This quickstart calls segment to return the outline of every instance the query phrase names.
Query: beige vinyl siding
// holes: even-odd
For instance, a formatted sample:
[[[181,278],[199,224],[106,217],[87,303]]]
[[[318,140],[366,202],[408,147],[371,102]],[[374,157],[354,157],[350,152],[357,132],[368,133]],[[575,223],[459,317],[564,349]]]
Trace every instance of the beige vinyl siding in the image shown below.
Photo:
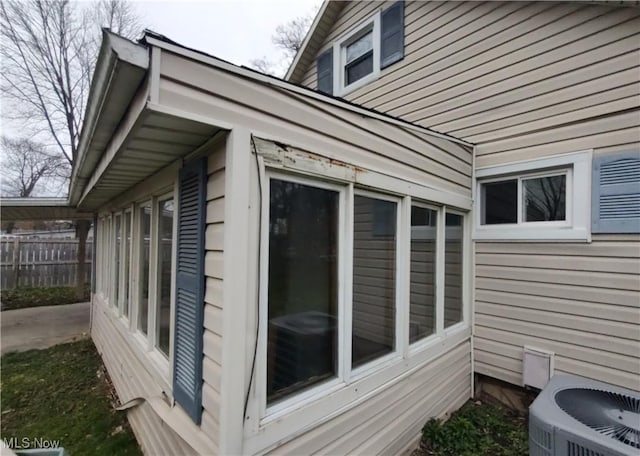
[[[518,243],[476,242],[476,315],[475,366],[477,372],[518,384],[522,381],[522,349],[524,345],[530,345],[555,352],[555,371],[586,376],[633,389],[640,389],[640,301],[640,236],[594,236],[592,244]]]
[[[94,294],[92,306],[91,336],[101,356],[116,390],[121,405],[136,398],[145,398],[160,397],[163,390],[155,378],[158,374],[150,372],[149,367],[141,361],[140,356],[131,345],[137,343],[130,338],[121,320],[115,317],[112,310]],[[165,424],[146,401],[128,410],[128,417],[133,430],[144,453],[149,455],[164,454],[192,455],[197,453],[172,428]]]
[[[211,119],[223,119],[225,123],[248,127],[254,132],[268,132],[269,137],[286,138],[287,143],[305,150],[311,150],[327,157],[355,164],[366,164],[369,169],[460,195],[471,196],[471,151],[463,146],[419,132],[410,132],[370,118],[364,124],[361,115],[291,92],[272,88],[247,80],[243,80],[202,64],[163,51],[161,61],[161,77],[159,85],[160,103],[174,109]],[[207,268],[213,268],[219,256],[207,253]]]
[[[640,10],[636,8],[556,2],[448,2],[444,4],[409,2],[405,11],[406,35],[405,56],[403,60],[383,70],[377,80],[347,95],[349,100],[478,144],[478,167],[498,162],[482,155],[524,147],[538,146],[534,154],[551,153],[542,146],[547,142],[560,142],[564,150],[575,150],[581,144],[571,139],[597,132],[610,132],[609,145],[636,142],[640,99],[639,70]],[[336,31],[325,40],[324,49],[330,45],[334,37],[348,31],[349,23],[343,21]],[[313,88],[315,65],[308,67],[306,80]],[[372,12],[363,5],[348,4],[342,14],[355,9]],[[373,2],[372,8],[385,6]]]
[[[276,449],[271,454],[345,454],[382,455],[399,454],[409,441],[416,441],[422,427],[430,417],[442,417],[460,407],[470,396],[470,373],[469,354],[470,344],[468,340],[446,353],[377,391],[358,405]]]
[[[208,155],[208,165],[205,264],[206,279],[203,343],[203,375],[202,398],[203,412],[200,426],[195,426],[190,417],[183,413],[178,417],[171,418],[171,424],[164,421],[146,401],[161,397],[165,389],[171,386],[171,378],[162,379],[159,369],[153,368],[153,362],[123,322],[113,314],[113,309],[102,303],[98,295],[94,295],[92,330],[92,337],[102,356],[122,403],[135,398],[144,398],[145,402],[129,410],[129,419],[141,445],[146,454],[195,454],[196,450],[190,447],[178,433],[184,433],[186,441],[195,433],[199,441],[196,447],[200,450],[207,448],[206,454],[216,454],[219,435],[220,390],[222,334],[222,262],[224,195],[224,176],[225,150],[218,140]],[[175,178],[179,166],[175,165],[153,177],[160,186]],[[145,191],[142,185],[139,190],[133,189],[126,194],[127,201],[138,196]],[[124,200],[113,204],[123,204]],[[172,409],[167,405],[167,413]]]
[[[219,428],[223,335],[222,326],[223,299],[222,292],[223,266],[225,183],[225,166],[226,152],[223,142],[215,146],[208,157],[207,204],[206,214],[205,259],[205,298],[203,348],[203,412],[201,429],[218,442],[219,437]]]
[[[462,2],[436,3],[409,2],[405,10],[405,58],[381,72],[379,79],[345,96],[349,100],[478,144],[475,166],[480,168],[593,148],[595,155],[640,148],[640,9],[575,2]],[[475,365],[478,372],[517,384],[522,383],[522,347],[526,344],[556,351],[556,369],[640,390],[639,325],[640,243],[637,236],[595,236],[591,244],[476,242],[476,324]],[[313,86],[315,68],[309,67],[305,80]]]

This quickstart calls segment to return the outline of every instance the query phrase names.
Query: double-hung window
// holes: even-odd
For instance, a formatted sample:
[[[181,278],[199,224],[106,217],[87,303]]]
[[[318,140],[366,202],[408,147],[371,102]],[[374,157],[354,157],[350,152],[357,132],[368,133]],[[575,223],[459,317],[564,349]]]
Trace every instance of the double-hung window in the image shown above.
[[[395,195],[369,188],[361,189],[350,183],[336,183],[273,171],[268,173],[264,211],[262,263],[265,279],[261,284],[261,332],[259,346],[263,347],[260,389],[263,399],[261,416],[268,421],[303,403],[311,402],[320,395],[354,385],[418,352],[443,340],[450,328],[466,320],[464,309],[466,250],[464,213],[419,201],[407,195]]]
[[[336,69],[334,93],[344,94],[365,84],[376,78],[380,71],[380,14],[378,13],[358,28],[335,43],[333,53],[335,60],[333,64]]]
[[[404,55],[404,2],[400,1],[377,12],[336,40],[329,49],[325,50],[317,59],[317,89],[322,92],[343,96],[356,89],[376,79],[379,75],[381,70],[403,59]]]

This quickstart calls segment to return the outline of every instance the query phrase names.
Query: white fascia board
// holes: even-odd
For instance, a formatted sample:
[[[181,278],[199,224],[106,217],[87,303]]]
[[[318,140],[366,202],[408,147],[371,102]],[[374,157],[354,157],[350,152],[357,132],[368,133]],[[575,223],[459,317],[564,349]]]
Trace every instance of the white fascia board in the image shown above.
[[[384,115],[368,109],[316,92],[311,89],[301,87],[283,80],[269,76],[226,62],[214,57],[157,39],[152,36],[146,36],[145,39],[147,43],[188,59],[193,60],[229,73],[273,87],[284,90],[347,110],[358,114],[364,117],[372,118],[401,128],[442,139],[469,147],[474,147],[471,143],[398,119]]]
[[[70,204],[76,205],[81,197],[84,187],[100,157],[100,151],[91,150],[91,144],[97,130],[103,124],[102,117],[106,107],[110,101],[109,94],[118,89],[115,85],[119,68],[124,65],[139,69],[139,80],[133,82],[137,86],[146,73],[149,67],[149,52],[146,47],[135,43],[103,29],[103,38],[93,77],[78,148],[78,152],[72,173],[69,195]],[[123,104],[122,109],[118,110],[122,115],[126,110],[129,104]]]

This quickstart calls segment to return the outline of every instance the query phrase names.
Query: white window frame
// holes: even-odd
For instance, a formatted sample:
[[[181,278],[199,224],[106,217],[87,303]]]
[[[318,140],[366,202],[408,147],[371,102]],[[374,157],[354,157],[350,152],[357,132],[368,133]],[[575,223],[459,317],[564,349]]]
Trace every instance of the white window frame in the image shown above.
[[[395,316],[394,347],[391,352],[355,368],[352,365],[353,317],[353,293],[352,289],[353,279],[353,249],[354,243],[353,239],[354,223],[350,227],[351,245],[348,252],[350,265],[350,270],[347,270],[346,278],[351,290],[349,294],[346,309],[346,319],[349,326],[349,338],[346,342],[345,351],[345,358],[348,358],[348,369],[345,373],[345,378],[348,382],[355,381],[382,367],[402,358],[404,351],[404,337],[408,330],[404,328],[402,314],[403,292],[404,262],[405,252],[401,251],[405,238],[405,233],[402,233],[402,214],[404,209],[403,200],[397,197],[375,191],[354,188],[353,195],[366,197],[368,198],[396,203],[395,268],[395,301],[394,306]],[[352,222],[355,206],[353,202],[346,209],[350,211]]]
[[[175,288],[177,209],[177,187],[169,191],[155,195],[135,205],[134,213],[137,213],[134,232],[135,236],[135,241],[132,248],[137,254],[135,278],[136,276],[135,298],[130,303],[130,314],[132,335],[137,344],[150,360],[153,367],[160,375],[162,382],[170,387],[171,379],[175,328],[172,328],[169,350],[169,356],[165,355],[156,345],[157,309],[158,302],[157,298],[158,252],[157,244],[158,236],[158,211],[157,207],[159,200],[174,199],[174,213],[172,246],[171,313],[171,324],[174,324],[175,300],[174,292]],[[151,219],[149,253],[149,289],[147,315],[147,333],[146,335],[138,328],[138,319],[140,299],[140,273],[142,245],[142,226],[140,218],[140,208],[150,207],[151,211],[150,215]]]
[[[122,261],[124,217],[122,211],[117,211],[112,214],[113,221],[112,246],[111,252],[115,252],[117,235],[116,230],[116,220],[119,220],[120,224],[120,236],[119,259],[120,263],[116,269],[116,255],[114,254],[110,256],[112,259],[113,271],[110,284],[112,292],[111,294],[113,302],[113,310],[119,317],[121,314],[122,282],[123,261]],[[115,284],[116,276],[118,280],[118,285],[116,288]]]
[[[408,226],[410,230],[409,237],[407,268],[408,273],[405,287],[408,296],[407,303],[407,320],[406,324],[407,332],[407,344],[408,348],[405,356],[414,354],[430,344],[432,340],[436,339],[442,335],[443,331],[440,331],[438,327],[438,315],[444,313],[439,310],[439,306],[444,306],[444,301],[439,298],[439,291],[444,288],[439,278],[440,273],[444,265],[443,249],[440,244],[444,243],[444,233],[440,223],[445,215],[443,206],[437,206],[419,201],[421,200],[411,198],[408,207],[409,213]],[[411,243],[414,233],[421,234],[425,228],[414,228],[411,224],[411,208],[414,206],[426,209],[431,210],[436,212],[436,228],[435,226],[436,252],[434,282],[434,317],[436,325],[432,334],[421,338],[413,342],[409,342],[410,330],[410,309],[411,303],[410,299],[411,287],[410,279],[411,271]],[[420,239],[419,236],[414,239]]]
[[[109,307],[114,307],[112,290],[113,286],[112,274],[113,268],[113,256],[109,253],[112,251],[113,233],[113,217],[110,212],[106,217],[106,237],[105,241],[106,249],[106,254],[104,258],[106,277],[108,278],[104,288],[104,292],[107,303]]]
[[[120,284],[121,290],[119,294],[119,314],[128,328],[132,310],[132,291],[133,285],[132,270],[134,250],[134,211],[133,206],[128,206],[122,212],[122,229],[121,252],[121,275]],[[128,213],[130,217],[129,237],[130,241],[129,252],[127,252],[126,245],[126,234],[125,229],[126,225],[125,221]],[[128,277],[125,277],[126,266],[125,257],[125,253],[127,253],[127,260],[129,264],[129,272]],[[128,305],[128,316],[124,312],[124,304],[126,298]],[[130,285],[125,297],[125,279]]]
[[[380,62],[381,50],[381,11],[377,11],[374,15],[370,17],[352,30],[337,40],[333,45],[333,93],[339,96],[343,96],[377,79],[381,70]],[[373,49],[372,57],[373,59],[373,69],[370,74],[346,86],[345,70],[346,63],[346,47],[363,35],[369,32],[370,29],[372,31]]]
[[[152,220],[152,236],[155,241],[152,249],[154,259],[153,268],[150,267],[150,274],[152,271],[154,277],[153,288],[153,297],[150,301],[149,318],[149,328],[153,328],[153,333],[149,330],[148,340],[151,350],[155,355],[159,356],[158,363],[164,370],[167,370],[169,361],[172,357],[173,337],[170,337],[169,353],[165,354],[158,348],[157,331],[157,318],[159,302],[158,297],[159,290],[157,286],[159,282],[158,278],[161,270],[158,266],[159,216],[158,205],[160,201],[172,200],[174,204],[174,212],[172,224],[172,240],[171,273],[170,308],[170,321],[172,325],[174,320],[175,300],[174,292],[175,287],[176,252],[177,210],[177,187],[176,190],[162,194],[153,198],[153,203],[155,207],[155,214]],[[174,334],[175,328],[170,333]]]
[[[147,338],[150,332],[149,321],[150,305],[152,285],[152,276],[151,272],[152,260],[153,222],[154,210],[152,198],[139,203],[135,204],[136,220],[136,225],[134,230],[136,243],[134,243],[137,257],[135,274],[136,280],[135,301],[135,315],[133,319],[132,329],[144,347],[147,343]],[[139,321],[141,294],[141,274],[143,239],[143,231],[142,222],[140,214],[141,208],[150,207],[150,216],[151,222],[150,231],[149,270],[148,289],[149,287],[147,309],[147,334],[144,334],[140,328]]]
[[[590,225],[591,207],[590,209],[592,149],[544,158],[517,162],[496,166],[485,167],[477,169],[475,174],[474,219],[474,240],[484,240],[507,241],[522,240],[539,241],[560,240],[591,241]],[[566,175],[566,192],[565,199],[566,215],[564,221],[551,221],[529,222],[523,220],[523,181],[532,178],[557,176]],[[483,205],[482,184],[517,179],[518,193],[517,223],[487,225],[482,223]]]
[[[261,398],[260,403],[260,416],[264,417],[263,421],[267,422],[280,414],[297,405],[311,401],[321,397],[345,383],[343,379],[347,365],[342,353],[346,340],[345,304],[347,288],[344,280],[345,272],[345,262],[341,260],[345,258],[348,225],[345,212],[346,202],[349,197],[347,193],[348,187],[298,175],[269,171],[267,175],[266,192],[263,197],[262,215],[267,222],[262,224],[260,262],[260,275],[265,279],[260,282],[259,340],[260,354],[258,362],[259,368],[256,376],[258,393]],[[270,183],[273,179],[302,184],[317,188],[334,191],[338,193],[338,283],[338,367],[336,377],[302,391],[269,406],[267,404],[267,339],[268,317],[268,278],[269,270],[268,266],[269,248],[269,222]]]
[[[328,175],[310,175],[304,167],[287,171],[270,162],[263,170],[265,179],[261,180],[261,193],[260,274],[257,353],[256,358],[256,378],[247,408],[247,425],[245,429],[247,448],[262,449],[283,437],[314,423],[321,422],[340,409],[355,406],[363,397],[403,374],[435,358],[470,336],[470,313],[471,219],[469,212],[456,210],[440,203],[429,203],[422,199],[423,189],[417,185],[408,187],[398,186],[399,182],[390,184],[388,176],[380,175],[379,186],[367,186],[366,190],[354,187],[354,183],[338,178],[331,179]],[[267,358],[269,226],[270,182],[273,178],[329,189],[340,192],[339,231],[343,241],[339,239],[338,288],[339,296],[338,321],[338,371],[336,377],[286,398],[267,407],[266,386]],[[395,351],[351,371],[351,320],[347,315],[352,311],[353,255],[353,198],[356,193],[380,199],[389,199],[397,202],[397,249],[396,344]],[[412,204],[424,205],[438,211],[438,262],[444,261],[444,227],[446,211],[458,213],[463,216],[463,278],[462,282],[463,321],[444,330],[443,325],[444,303],[444,269],[440,264],[436,281],[437,293],[437,316],[440,320],[435,334],[409,345],[409,292],[408,288],[410,265],[410,209]],[[385,189],[400,187],[412,194],[395,194]],[[372,172],[372,179],[379,174]]]

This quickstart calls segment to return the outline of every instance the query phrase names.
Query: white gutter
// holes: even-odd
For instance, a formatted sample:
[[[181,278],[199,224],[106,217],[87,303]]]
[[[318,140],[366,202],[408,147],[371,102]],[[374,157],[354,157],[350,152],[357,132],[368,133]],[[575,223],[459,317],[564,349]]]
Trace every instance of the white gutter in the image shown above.
[[[140,69],[140,82],[144,78],[149,67],[149,52],[146,47],[132,42],[108,31],[103,29],[103,40],[94,73],[79,143],[76,161],[73,168],[70,185],[68,205],[76,206],[79,202],[85,186],[99,160],[104,148],[92,149],[92,143],[98,129],[103,128],[109,128],[114,130],[120,119],[128,107],[128,102],[109,114],[115,117],[106,122],[103,118],[118,75],[123,66],[135,67]]]

